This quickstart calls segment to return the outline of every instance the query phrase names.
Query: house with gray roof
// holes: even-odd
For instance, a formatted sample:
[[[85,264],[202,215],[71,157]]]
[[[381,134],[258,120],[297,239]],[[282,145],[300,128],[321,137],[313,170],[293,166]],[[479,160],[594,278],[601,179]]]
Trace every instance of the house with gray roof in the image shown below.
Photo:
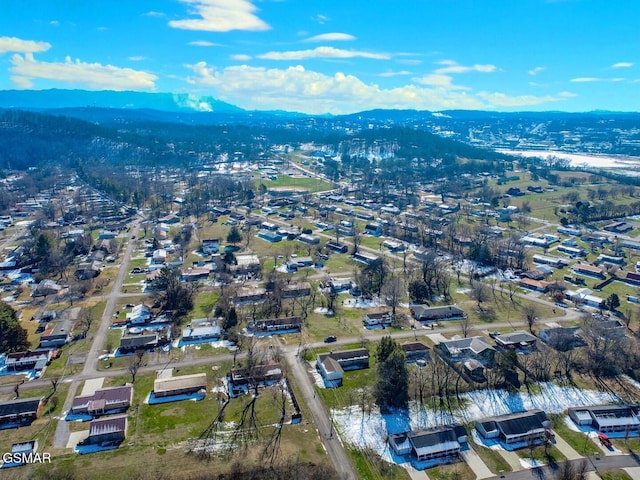
[[[579,426],[589,426],[601,433],[612,433],[621,432],[637,434],[640,430],[639,407],[637,406],[615,405],[607,405],[603,406],[594,406],[572,407],[568,409],[568,414],[575,424]]]
[[[549,429],[549,420],[545,412],[541,410],[531,410],[526,412],[514,413],[480,419],[475,422],[475,428],[482,437],[486,439],[495,439],[512,448],[512,449],[525,447],[532,444],[541,444],[552,435]]]
[[[431,307],[424,305],[416,305],[409,308],[415,320],[426,323],[464,318],[465,315],[462,309],[455,305],[450,305]]]
[[[476,336],[474,337],[462,338],[443,341],[437,347],[443,355],[453,361],[462,361],[470,359],[474,359],[485,365],[492,365],[496,350],[487,341],[483,336]]]
[[[397,455],[404,456],[411,456],[412,460],[419,462],[434,460],[436,459],[449,460],[457,458],[463,444],[467,444],[467,433],[464,427],[458,423],[453,425],[445,425],[397,434],[390,435],[388,441],[391,448]]]

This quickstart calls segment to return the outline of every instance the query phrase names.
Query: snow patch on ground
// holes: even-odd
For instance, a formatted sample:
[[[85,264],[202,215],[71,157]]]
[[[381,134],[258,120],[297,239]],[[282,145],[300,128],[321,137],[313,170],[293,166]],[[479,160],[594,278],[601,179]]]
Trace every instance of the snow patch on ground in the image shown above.
[[[463,399],[467,400],[465,408],[453,413],[430,410],[412,401],[408,411],[382,415],[376,407],[363,410],[359,405],[331,412],[336,426],[345,441],[354,447],[372,449],[387,461],[398,461],[391,455],[387,442],[388,435],[418,429],[458,422],[469,422],[490,416],[520,412],[535,409],[541,409],[548,413],[561,413],[569,407],[607,404],[619,401],[619,397],[613,394],[564,386],[559,386],[552,383],[540,383],[540,393],[530,395],[526,393],[512,393],[502,390],[481,390],[462,395]],[[472,434],[475,441],[493,449],[502,449],[498,442],[478,438],[475,429]]]
[[[530,469],[541,467],[545,466],[547,464],[537,461],[539,460],[528,458],[521,458],[520,460],[520,464],[521,464],[523,468]]]

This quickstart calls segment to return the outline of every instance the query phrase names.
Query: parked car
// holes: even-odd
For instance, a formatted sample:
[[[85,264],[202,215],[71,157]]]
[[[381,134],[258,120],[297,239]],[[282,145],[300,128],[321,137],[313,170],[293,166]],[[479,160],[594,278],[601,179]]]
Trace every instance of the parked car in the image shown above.
[[[612,447],[612,444],[610,440],[607,435],[603,433],[599,433],[598,436],[598,438],[601,444],[605,447],[609,449],[613,448]]]
[[[335,335],[332,335],[325,337],[324,342],[327,343],[332,343],[337,341],[337,337]]]

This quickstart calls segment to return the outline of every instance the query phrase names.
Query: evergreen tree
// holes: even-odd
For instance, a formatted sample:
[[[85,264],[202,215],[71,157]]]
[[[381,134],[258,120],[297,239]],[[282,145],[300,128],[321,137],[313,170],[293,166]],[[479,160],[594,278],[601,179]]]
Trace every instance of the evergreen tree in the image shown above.
[[[15,310],[10,306],[4,302],[0,302],[0,353],[7,353],[27,350],[30,346],[27,336],[27,331],[19,323]]]
[[[234,244],[234,245],[241,242],[243,238],[242,235],[236,226],[233,226],[229,232],[226,239],[228,243]]]
[[[394,408],[407,408],[409,397],[409,375],[406,364],[406,357],[404,352],[398,344],[389,336],[382,338],[377,348],[376,354],[378,363],[378,380],[374,387],[374,396],[379,407],[384,412]]]

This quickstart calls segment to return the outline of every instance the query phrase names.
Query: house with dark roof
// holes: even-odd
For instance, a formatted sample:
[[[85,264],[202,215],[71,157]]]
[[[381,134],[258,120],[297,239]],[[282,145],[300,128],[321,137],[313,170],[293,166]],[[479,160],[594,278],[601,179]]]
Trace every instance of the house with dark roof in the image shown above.
[[[133,388],[131,384],[127,385],[97,389],[92,395],[80,396],[74,398],[71,409],[72,414],[87,414],[96,417],[107,414],[125,412],[131,404],[133,393]]]
[[[493,363],[496,350],[488,343],[484,337],[480,336],[455,339],[440,342],[437,347],[442,354],[453,361],[463,361],[469,359],[474,359],[485,365],[489,365]]]
[[[399,345],[405,354],[407,364],[408,363],[413,363],[419,361],[431,361],[430,349],[427,345],[422,342],[416,342],[418,341]]]
[[[352,259],[358,262],[363,263],[367,265],[371,265],[380,260],[380,257],[366,252],[358,251],[352,255]]]
[[[125,336],[121,338],[118,350],[120,354],[128,354],[133,353],[139,350],[151,350],[157,347],[159,343],[159,338],[157,334],[147,334],[143,335],[139,335]]]
[[[538,444],[542,443],[549,438],[550,433],[549,428],[549,420],[545,412],[541,410],[531,410],[526,412],[514,413],[480,419],[475,422],[475,428],[482,437],[486,439],[495,439],[512,448],[521,448],[533,444]]]
[[[294,317],[275,318],[269,319],[251,321],[247,326],[247,333],[258,336],[299,332],[302,327],[302,319],[296,316]]]
[[[521,330],[510,333],[501,334],[494,337],[494,339],[497,345],[504,348],[522,350],[530,350],[534,348],[537,341],[537,337],[528,332]]]
[[[392,320],[392,316],[391,311],[383,311],[381,312],[368,312],[364,317],[363,322],[365,327],[370,328],[378,327],[382,326],[386,327],[391,325]]]
[[[234,298],[234,305],[251,304],[255,304],[262,303],[265,301],[267,294],[265,288],[243,288],[238,289]]]
[[[397,455],[404,456],[410,455],[412,459],[417,462],[422,462],[439,459],[450,460],[457,457],[463,445],[467,443],[467,433],[463,425],[457,424],[452,425],[445,425],[397,434],[390,435],[388,439],[389,446]]]
[[[638,433],[640,430],[640,420],[638,416],[639,410],[638,406],[610,405],[604,406],[594,406],[574,407],[568,408],[568,414],[575,424],[579,426],[589,426],[601,433],[614,433],[618,432],[633,433]]]
[[[268,363],[256,365],[251,368],[243,367],[231,369],[228,376],[229,392],[232,396],[246,391],[250,389],[256,389],[263,386],[272,385],[280,381],[283,377],[282,366],[276,362],[270,362]]]
[[[61,320],[55,322],[53,327],[47,330],[41,335],[40,340],[39,348],[48,349],[60,347],[70,342],[73,335],[71,335],[74,325],[74,321],[69,319]]]
[[[450,305],[431,307],[424,305],[416,305],[409,308],[415,320],[422,322],[428,323],[440,321],[460,319],[465,317],[465,315],[463,310],[455,305]]]
[[[127,424],[127,415],[122,416],[112,417],[91,421],[90,426],[90,432],[88,437],[84,440],[83,444],[88,445],[101,445],[99,446],[117,445],[123,442],[126,436]]]
[[[49,363],[52,357],[52,350],[37,350],[33,351],[14,352],[6,355],[5,366],[8,371],[18,372],[31,370],[42,371]]]
[[[16,427],[30,425],[41,413],[44,406],[44,397],[37,397],[33,398],[26,398],[0,402],[0,426],[14,426]]]
[[[369,367],[369,362],[370,356],[369,351],[365,348],[348,350],[318,354],[316,362],[316,368],[326,382],[338,386],[342,385],[344,371],[361,369]]]

